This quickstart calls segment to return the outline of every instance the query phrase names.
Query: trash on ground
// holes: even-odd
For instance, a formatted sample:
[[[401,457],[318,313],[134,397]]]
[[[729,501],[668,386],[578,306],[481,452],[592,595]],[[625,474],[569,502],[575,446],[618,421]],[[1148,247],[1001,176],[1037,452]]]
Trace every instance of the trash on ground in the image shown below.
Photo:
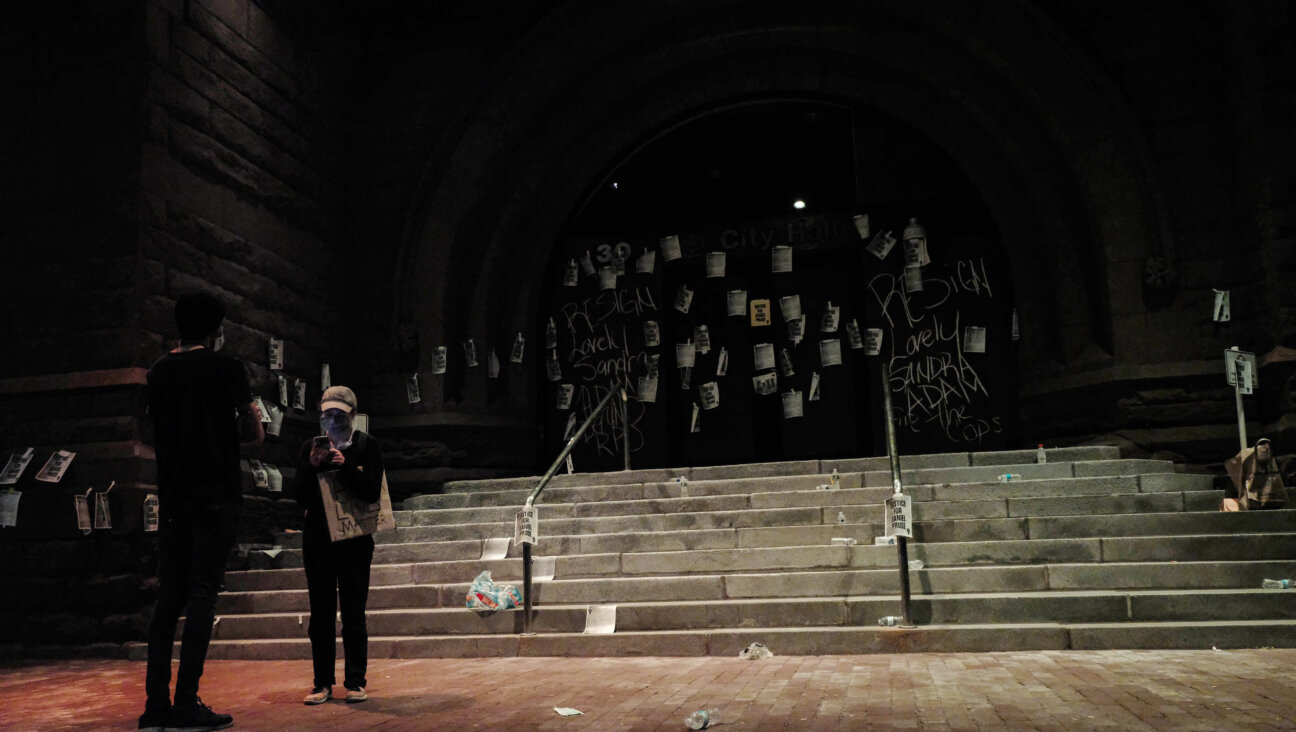
[[[878,624],[881,626],[895,626],[899,624],[902,619],[896,616],[886,616],[878,619]]]
[[[857,544],[857,540],[849,537],[835,537],[830,540],[832,545],[852,546]]]
[[[1271,579],[1264,579],[1262,583],[1262,588],[1267,589],[1289,589],[1292,585],[1292,581],[1288,579],[1275,580]]]
[[[491,579],[491,574],[490,570],[484,570],[473,581],[468,591],[465,606],[470,609],[494,611],[514,608],[520,605],[521,601],[517,588],[511,585],[496,583]]]
[[[766,646],[758,642],[754,642],[738,654],[741,659],[754,660],[773,657],[773,653]]]
[[[1018,474],[1007,473],[999,476],[997,480],[1000,482],[1008,482],[1014,480],[1020,480],[1021,476]]]
[[[893,534],[892,536],[880,536],[874,538],[874,546],[883,545],[896,545],[896,538]]]
[[[553,707],[554,711],[560,715],[566,717],[583,715],[582,711],[573,708],[563,707]]]
[[[908,560],[908,569],[912,571],[915,570],[922,570],[925,566],[924,561],[920,559]]]
[[[698,710],[689,715],[683,722],[688,729],[695,730],[705,729],[719,722],[719,709],[712,709],[710,710]]]

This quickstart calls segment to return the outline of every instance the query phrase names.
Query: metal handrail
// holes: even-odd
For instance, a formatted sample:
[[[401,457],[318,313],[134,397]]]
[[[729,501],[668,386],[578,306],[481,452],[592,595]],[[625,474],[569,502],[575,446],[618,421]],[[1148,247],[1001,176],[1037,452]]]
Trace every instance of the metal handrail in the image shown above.
[[[626,415],[626,379],[621,379],[613,385],[571,437],[525,501],[523,512],[533,509],[535,501],[551,480],[559,467],[566,459],[588,428],[607,406],[614,394],[620,394],[623,404],[623,420]],[[532,597],[532,543],[523,543],[523,597],[524,603],[523,634],[530,635],[531,631],[533,602]],[[629,471],[628,426],[627,422],[624,450],[625,469]]]
[[[894,495],[902,494],[902,475],[900,467],[896,433],[892,411],[892,403],[888,367],[884,365],[882,370],[884,413],[888,452]],[[902,609],[901,627],[910,628],[915,627],[911,619],[910,607],[911,603],[911,591],[908,562],[907,539],[903,536],[896,536],[900,576]]]

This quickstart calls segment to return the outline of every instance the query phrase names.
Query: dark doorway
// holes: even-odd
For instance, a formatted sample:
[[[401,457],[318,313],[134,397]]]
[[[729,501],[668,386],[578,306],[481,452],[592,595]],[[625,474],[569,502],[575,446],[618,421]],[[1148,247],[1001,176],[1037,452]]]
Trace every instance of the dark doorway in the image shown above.
[[[621,469],[624,439],[628,434],[633,468],[881,454],[880,403],[883,372],[890,376],[904,452],[989,449],[1009,440],[1015,406],[1015,348],[1009,340],[1010,279],[994,225],[978,195],[947,155],[916,133],[880,112],[811,101],[751,103],[708,115],[664,132],[614,166],[574,214],[551,259],[535,336],[544,347],[540,383],[547,451],[554,451],[616,380],[626,377],[630,396],[624,417],[618,400],[573,453],[577,471]],[[904,279],[903,243],[882,259],[866,251],[874,237],[888,230],[899,240],[910,217],[931,228],[933,256],[922,271],[934,283],[922,293],[892,287]],[[985,328],[996,350],[973,356],[962,351],[963,327]],[[870,328],[885,332],[881,352],[869,356],[864,343]],[[757,363],[756,347],[765,343],[774,356],[773,370]],[[772,259],[779,248],[792,258],[791,271],[778,271]],[[767,300],[769,324],[754,322],[752,305]],[[708,276],[708,257],[723,254],[723,276]],[[778,382],[772,393],[759,393],[754,377]],[[799,305],[802,321],[789,323],[784,307]],[[993,299],[970,285],[995,282]],[[745,293],[741,313],[730,310],[735,293]],[[862,237],[858,214],[869,216],[869,234]],[[667,260],[677,242],[680,256]]]

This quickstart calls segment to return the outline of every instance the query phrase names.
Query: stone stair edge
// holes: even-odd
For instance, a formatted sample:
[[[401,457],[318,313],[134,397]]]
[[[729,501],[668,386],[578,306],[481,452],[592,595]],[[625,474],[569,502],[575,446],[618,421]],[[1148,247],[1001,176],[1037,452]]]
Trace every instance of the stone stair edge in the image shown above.
[[[814,473],[831,472],[832,464],[848,464],[852,462],[876,461],[880,468],[886,465],[887,456],[869,456],[853,458],[790,460],[761,463],[745,463],[721,466],[680,466],[668,468],[633,469],[629,471],[613,471],[597,473],[575,473],[569,475],[582,476],[625,476],[631,478],[630,482],[661,482],[634,479],[635,474],[663,475],[668,476],[667,480],[682,476],[692,481],[694,470],[703,475],[726,470],[751,468],[768,471],[767,477],[789,474],[774,472],[785,469],[799,469],[814,464],[818,466]],[[984,462],[1000,456],[1010,456],[1014,458],[1029,458],[1022,463],[1034,463],[1035,449],[942,453],[901,455],[901,470],[927,469],[923,467],[909,468],[906,463],[932,464],[934,469],[965,467],[991,467],[1003,464],[999,462]],[[1044,448],[1049,457],[1071,457],[1061,462],[1082,462],[1120,459],[1119,447],[1106,445]],[[477,484],[507,481],[529,482],[534,485],[541,475],[448,481],[444,484],[446,492],[468,489]],[[570,474],[560,474],[554,478],[559,482],[573,479],[564,477]],[[607,485],[601,482],[591,485]],[[593,478],[600,481],[606,478]]]
[[[1296,559],[1281,559],[1194,560],[1188,561],[1162,560],[1093,562],[1063,562],[1017,565],[969,565],[925,567],[911,572],[965,572],[982,573],[1016,571],[1031,569],[1055,569],[1061,571],[1079,568],[1115,570],[1128,567],[1165,566],[1186,568],[1220,565],[1281,565],[1285,568],[1296,569]],[[890,573],[897,571],[896,567],[827,567],[820,569],[780,569],[767,572],[746,571],[726,572],[702,572],[683,575],[660,575],[601,577],[557,578],[536,583],[536,585],[592,582],[613,583],[657,582],[675,579],[693,581],[755,578],[759,577],[827,574]],[[418,583],[402,583],[377,586],[389,591],[406,588],[465,588],[471,585],[471,580],[456,582]],[[256,595],[288,592],[304,593],[306,588],[290,589],[225,591],[222,596]]]
[[[967,483],[927,484],[913,485],[906,493],[919,503],[940,503],[973,500],[996,500],[1009,499],[1102,497],[1120,495],[1162,495],[1174,493],[1204,493],[1218,490],[1213,488],[1192,489],[1191,486],[1168,490],[1161,486],[1155,491],[1143,491],[1139,485],[1134,491],[1098,491],[1096,482],[1125,478],[1136,479],[1141,476],[1087,476],[1079,478],[1047,478],[1012,481],[1013,486],[1052,487],[1056,484],[1084,481],[1075,493],[1055,493],[1004,495],[975,495],[978,488],[986,490],[1003,485],[997,482],[981,481]],[[827,497],[838,495],[848,498],[859,496],[889,496],[890,487],[868,486],[825,490],[814,488],[700,495],[696,496],[671,496],[644,498],[604,499],[596,501],[601,505],[623,505],[631,507],[652,502],[681,505],[686,501],[703,501],[710,499],[760,496],[763,500],[772,500],[780,496],[823,495]],[[445,516],[488,510],[517,512],[522,506],[502,505],[484,505],[423,508],[410,508],[403,506],[395,511],[397,515],[434,512]],[[934,497],[935,488],[943,492],[966,490],[969,494],[968,498]],[[588,502],[564,501],[556,503],[538,503],[537,508],[543,514],[546,506],[578,506]],[[641,515],[645,514],[627,513],[614,515]]]
[[[1207,516],[1219,516],[1219,521],[1250,521],[1250,517],[1279,517],[1296,519],[1296,507],[1289,509],[1229,513],[1217,511],[1172,511],[1114,514],[1096,514],[1105,519],[1133,523],[1141,521],[1166,521],[1177,522],[1190,517],[1197,519]],[[720,527],[650,531],[547,535],[542,533],[542,540],[565,541],[627,535],[635,536],[658,535],[682,535],[692,533],[747,532],[805,528],[791,525],[763,527]],[[947,518],[924,521],[926,527],[982,526],[987,520],[982,518]],[[1087,517],[1080,514],[1070,514],[1063,516],[1015,517],[1001,520],[1016,522],[1025,521],[1033,522],[1063,520],[1073,522]],[[508,530],[499,534],[498,538],[506,538],[513,527],[505,522],[491,522],[478,525],[499,527]],[[455,539],[424,543],[449,544],[475,542],[484,542],[485,538]],[[300,532],[280,536],[284,540],[299,539]],[[400,529],[378,536],[399,538]],[[850,526],[879,525],[878,522],[858,522]],[[419,528],[435,528],[431,526],[424,527],[402,526],[407,532]],[[1110,537],[1110,534],[1092,534],[1093,538]],[[380,541],[381,546],[405,543]],[[1150,533],[1143,536],[1165,536],[1161,533]],[[1023,537],[1006,540],[1025,540],[1031,537]],[[285,547],[299,552],[301,547]],[[822,524],[813,524],[809,527],[822,527]],[[1282,533],[1278,532],[1250,532],[1255,533]],[[947,543],[938,541],[931,541],[927,543]]]
[[[1204,542],[1226,540],[1245,540],[1278,537],[1296,534],[1296,526],[1290,531],[1274,531],[1227,533],[1167,534],[1151,536],[1118,536],[967,540],[963,541],[933,542],[910,541],[909,548],[915,552],[928,545],[938,546],[943,549],[956,551],[965,547],[992,546],[1007,544],[1035,546],[1108,542],[1199,540]],[[817,549],[829,550],[838,548],[886,550],[890,545],[859,544],[803,543],[745,547],[729,547],[644,550],[551,554],[533,554],[536,559],[544,557],[595,559],[601,557],[622,557],[627,555],[653,557],[681,556],[727,552],[751,552]],[[434,559],[422,561],[373,562],[373,568],[425,567],[473,562],[522,562],[521,555],[506,555],[505,557],[487,560],[480,558]],[[241,578],[249,575],[294,574],[305,572],[301,567],[272,568],[226,571],[226,577]],[[941,564],[926,568],[947,568],[977,565]],[[1142,562],[1114,562],[1104,561],[1103,564]],[[433,546],[437,542],[426,542]]]

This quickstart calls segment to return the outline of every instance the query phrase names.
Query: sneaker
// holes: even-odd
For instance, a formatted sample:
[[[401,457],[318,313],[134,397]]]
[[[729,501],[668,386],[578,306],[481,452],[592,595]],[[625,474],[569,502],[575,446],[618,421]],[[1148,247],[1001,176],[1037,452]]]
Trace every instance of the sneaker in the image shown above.
[[[355,689],[347,689],[346,698],[346,703],[358,703],[366,701],[368,698],[366,691],[364,687],[360,687]]]
[[[231,715],[215,713],[210,707],[202,703],[200,699],[196,699],[194,703],[189,705],[174,705],[166,727],[169,732],[195,732],[224,729],[233,726],[233,719]]]
[[[311,692],[306,695],[304,699],[304,704],[309,705],[319,705],[328,702],[332,697],[331,690],[331,686],[327,687],[314,687]]]
[[[162,732],[168,723],[170,715],[170,707],[152,707],[146,706],[145,712],[140,717],[138,723],[138,729],[148,732]]]

